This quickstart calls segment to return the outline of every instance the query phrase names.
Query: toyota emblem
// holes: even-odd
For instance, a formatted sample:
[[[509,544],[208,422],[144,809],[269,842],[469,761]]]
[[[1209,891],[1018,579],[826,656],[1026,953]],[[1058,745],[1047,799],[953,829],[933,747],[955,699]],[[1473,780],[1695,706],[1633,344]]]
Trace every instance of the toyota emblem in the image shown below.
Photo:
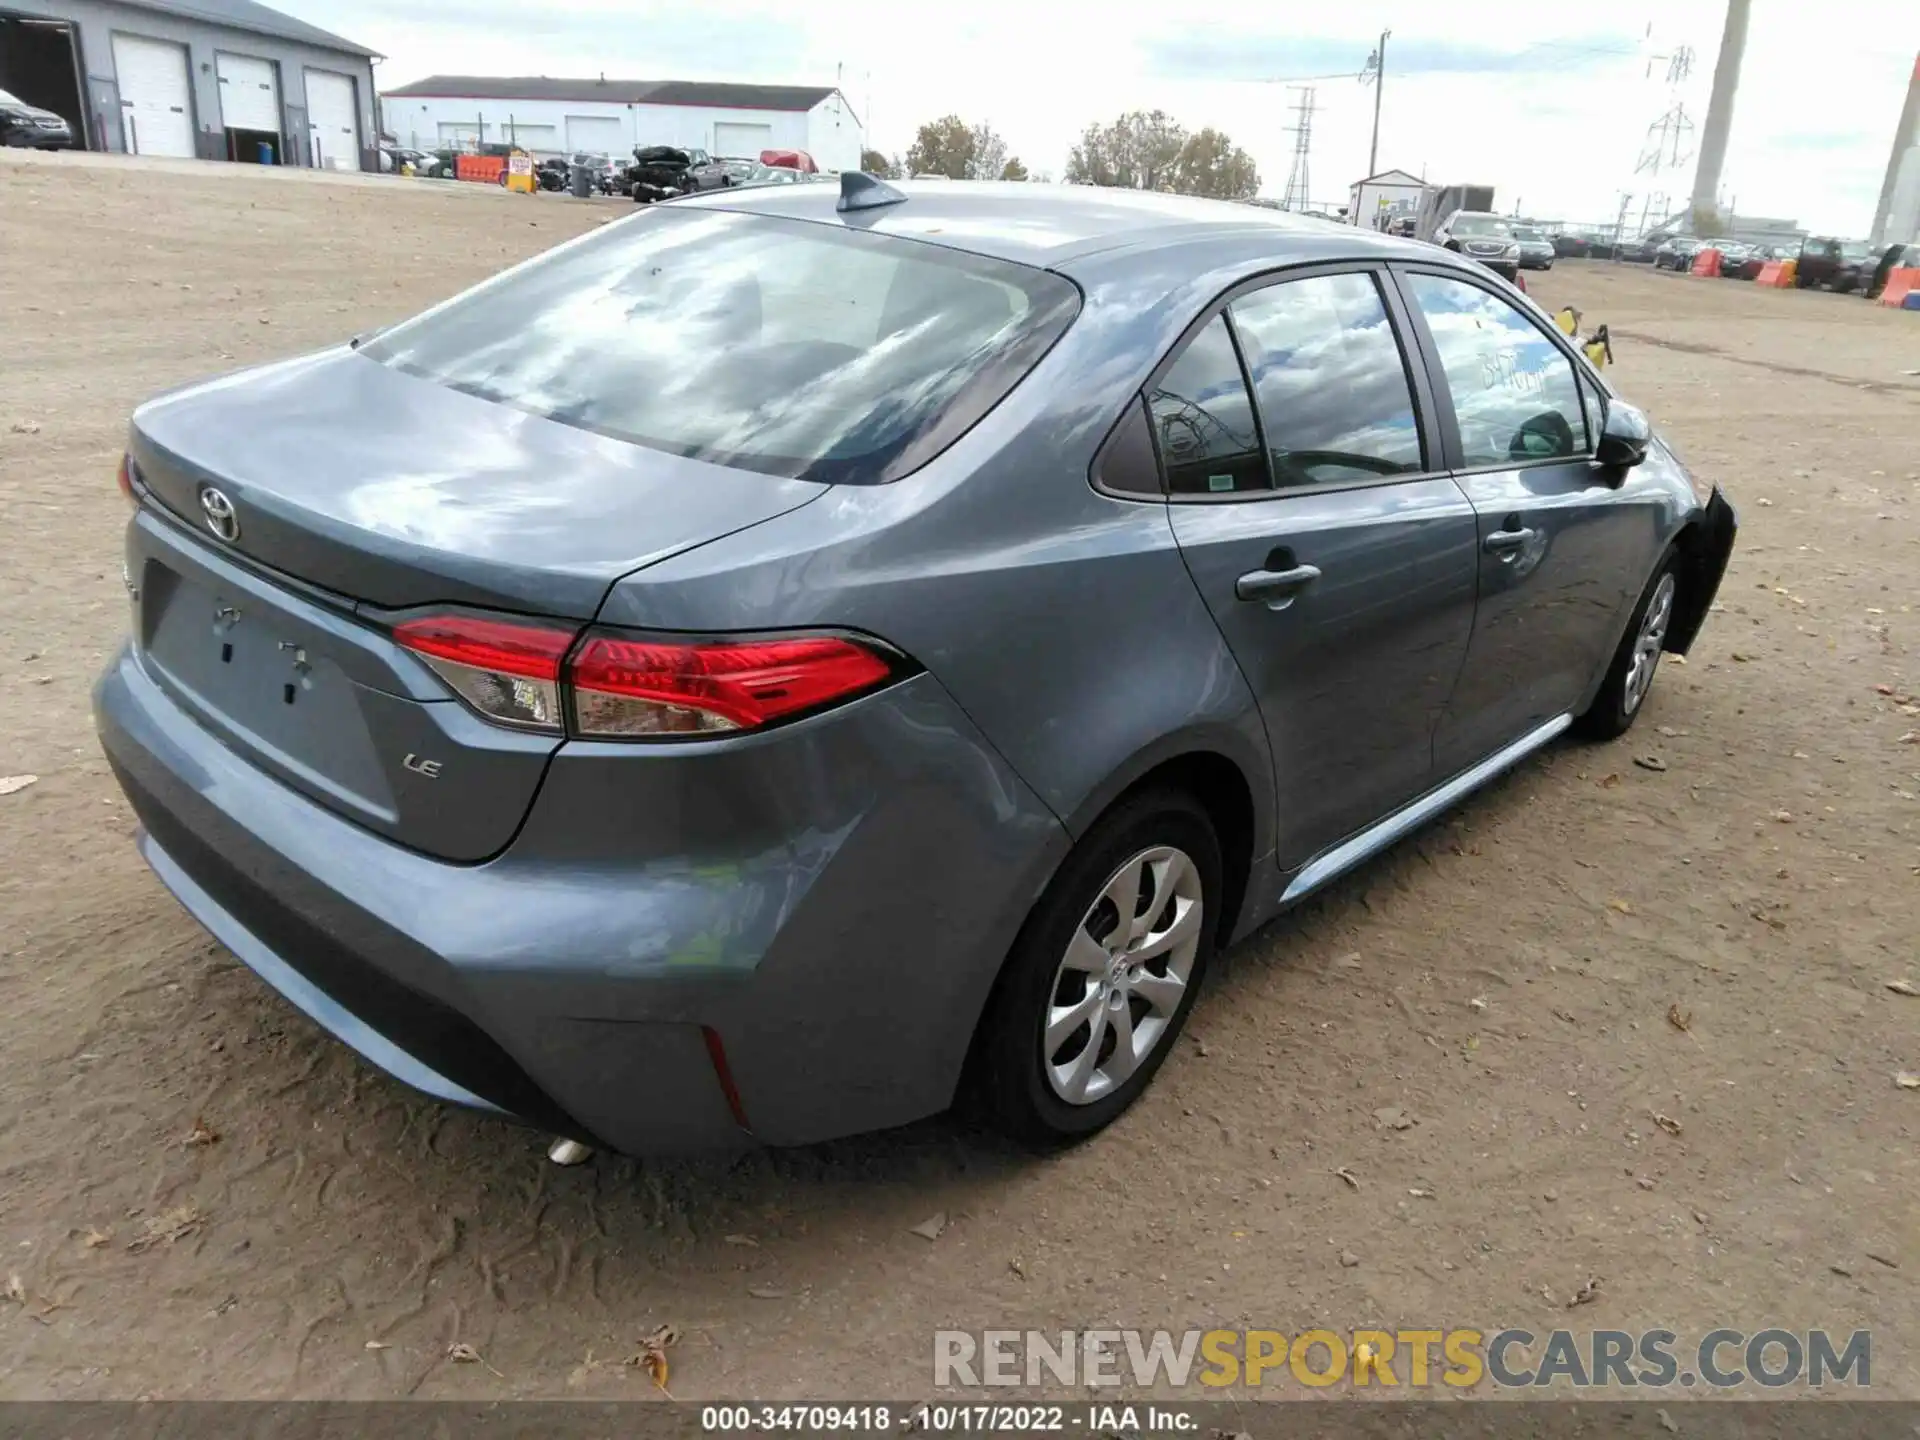
[[[213,486],[204,486],[199,493],[199,500],[209,530],[222,541],[231,543],[237,539],[240,527],[234,504],[224,492]]]

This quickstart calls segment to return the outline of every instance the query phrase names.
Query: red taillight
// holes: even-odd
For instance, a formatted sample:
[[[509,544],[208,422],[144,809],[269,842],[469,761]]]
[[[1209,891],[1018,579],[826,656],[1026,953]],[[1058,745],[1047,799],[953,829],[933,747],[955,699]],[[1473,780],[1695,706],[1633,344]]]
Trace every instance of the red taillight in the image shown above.
[[[138,499],[132,477],[130,456],[123,453],[117,472],[117,481],[120,491],[129,504],[137,507]]]
[[[499,723],[557,734],[566,729],[562,691],[571,692],[574,734],[589,738],[635,739],[744,732],[853,697],[890,679],[895,665],[882,652],[846,637],[817,635],[731,641],[679,642],[601,631],[589,632],[575,650],[575,631],[543,623],[454,614],[410,620],[395,627],[395,641],[418,655],[478,713]]]
[[[875,651],[842,636],[823,636],[683,644],[590,633],[568,667],[579,734],[600,737],[683,735],[748,730],[850,697],[885,681],[893,671],[888,661]]]
[[[403,622],[393,632],[398,643],[422,657],[463,699],[488,719],[520,728],[560,733],[563,727],[560,693],[561,662],[574,641],[575,631],[545,625],[460,615],[443,615]]]

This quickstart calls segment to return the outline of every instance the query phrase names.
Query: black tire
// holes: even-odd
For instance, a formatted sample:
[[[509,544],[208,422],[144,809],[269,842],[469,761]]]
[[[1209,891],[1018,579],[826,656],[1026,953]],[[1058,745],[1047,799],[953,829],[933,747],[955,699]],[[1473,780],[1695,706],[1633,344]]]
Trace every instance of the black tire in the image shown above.
[[[1122,801],[1087,832],[1065,860],[1024,924],[999,977],[976,1032],[972,1055],[971,1097],[989,1124],[1018,1141],[1037,1148],[1052,1148],[1082,1140],[1110,1124],[1144,1091],[1178,1041],[1210,962],[1220,918],[1221,862],[1218,838],[1204,808],[1183,790],[1147,790]],[[1060,1097],[1048,1079],[1042,1048],[1046,1015],[1067,947],[1110,881],[1129,858],[1158,845],[1183,850],[1198,871],[1202,901],[1201,928],[1184,991],[1167,1026],[1131,1075],[1096,1101],[1074,1104]],[[1146,915],[1168,897],[1142,898]]]
[[[1607,741],[1622,735],[1633,725],[1656,678],[1659,650],[1653,656],[1654,671],[1647,676],[1637,695],[1630,693],[1629,682],[1649,610],[1666,581],[1674,586],[1667,600],[1667,616],[1660,626],[1660,639],[1664,641],[1678,597],[1678,556],[1670,549],[1650,578],[1639,599],[1593,703],[1574,723],[1574,732],[1588,740]]]

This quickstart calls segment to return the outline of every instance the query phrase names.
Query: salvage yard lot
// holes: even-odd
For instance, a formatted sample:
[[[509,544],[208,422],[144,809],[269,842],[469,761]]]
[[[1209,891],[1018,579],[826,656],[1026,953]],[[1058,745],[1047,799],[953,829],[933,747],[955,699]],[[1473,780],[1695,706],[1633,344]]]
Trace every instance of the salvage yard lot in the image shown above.
[[[1664,667],[1638,728],[1610,747],[1561,745],[1227,956],[1158,1083],[1112,1131],[1069,1154],[1035,1160],[947,1121],[801,1152],[553,1169],[538,1135],[428,1103],[365,1066],[278,1000],[186,917],[134,855],[131,820],[92,738],[87,689],[125,630],[116,464],[129,408],[169,384],[326,344],[408,313],[628,208],[411,183],[291,184],[245,171],[0,160],[0,528],[0,775],[39,778],[0,797],[0,1396],[644,1396],[650,1383],[626,1361],[659,1324],[678,1326],[671,1384],[679,1397],[926,1397],[936,1327],[1601,1327],[1873,1329],[1875,1393],[1920,1399],[1920,1096],[1893,1079],[1920,1066],[1920,1003],[1888,983],[1920,980],[1920,627],[1920,319],[1839,297],[1564,261],[1533,289],[1611,326],[1620,380],[1697,471],[1728,486],[1744,527],[1717,609],[1688,663]]]

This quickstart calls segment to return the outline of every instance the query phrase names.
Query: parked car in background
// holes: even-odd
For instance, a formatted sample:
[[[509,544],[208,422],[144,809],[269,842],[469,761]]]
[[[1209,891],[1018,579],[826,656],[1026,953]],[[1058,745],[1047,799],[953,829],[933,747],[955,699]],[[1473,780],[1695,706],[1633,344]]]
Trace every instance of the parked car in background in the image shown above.
[[[1656,247],[1653,260],[1656,269],[1684,271],[1690,267],[1694,256],[1705,242],[1694,236],[1672,236],[1663,241]]]
[[[1798,288],[1828,288],[1841,293],[1868,288],[1878,257],[1865,241],[1816,236],[1803,241],[1798,251],[1795,283]]]
[[[1735,515],[1542,314],[1461,254],[1230,203],[1072,187],[879,184],[851,174],[829,183],[691,197],[580,238],[366,340],[164,394],[134,412],[122,471],[131,633],[95,687],[96,729],[157,876],[242,963],[370,1062],[435,1097],[627,1152],[802,1143],[913,1121],[970,1094],[1004,1130],[1041,1145],[1087,1137],[1128,1109],[1174,1049],[1214,955],[1567,732],[1608,739],[1635,724],[1665,652],[1686,653],[1708,615],[1734,540]]]
[[[1513,236],[1519,246],[1521,268],[1546,270],[1551,268],[1556,255],[1555,245],[1538,227],[1524,224],[1513,226]]]
[[[727,187],[733,183],[725,162],[715,160],[705,150],[666,146],[635,147],[633,163],[626,169],[624,180],[628,192],[637,203],[644,203]]]
[[[1720,278],[1742,278],[1739,272],[1749,257],[1756,253],[1756,247],[1744,242],[1729,240],[1716,240],[1712,247],[1720,253]]]
[[[1767,263],[1797,257],[1799,247],[1788,247],[1764,245],[1746,245],[1738,256],[1722,253],[1721,277],[1749,281],[1756,280]]]
[[[769,149],[762,151],[758,157],[761,163],[772,168],[788,168],[811,174],[818,173],[819,168],[813,157],[806,151],[794,149]]]
[[[1556,256],[1562,258],[1584,258],[1589,255],[1591,248],[1591,238],[1583,233],[1576,231],[1562,231],[1554,236],[1552,241]]]
[[[1511,282],[1517,279],[1521,257],[1520,247],[1506,218],[1486,212],[1456,210],[1449,214],[1434,231],[1434,243],[1445,249],[1461,254],[1486,266]]]
[[[1615,258],[1628,263],[1651,263],[1655,261],[1663,237],[1655,235],[1644,235],[1631,240],[1620,242],[1615,251]]]
[[[7,91],[0,89],[0,146],[16,148],[49,149],[72,148],[75,142],[71,126],[67,120],[55,112],[29,104]]]

